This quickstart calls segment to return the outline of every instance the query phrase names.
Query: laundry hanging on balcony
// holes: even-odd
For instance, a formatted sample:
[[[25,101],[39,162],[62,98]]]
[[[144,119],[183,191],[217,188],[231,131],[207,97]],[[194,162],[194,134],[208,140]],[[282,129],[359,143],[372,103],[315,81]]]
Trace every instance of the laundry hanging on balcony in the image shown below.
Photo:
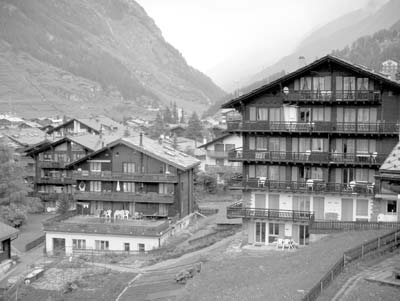
[[[84,182],[80,182],[78,187],[80,191],[85,191],[85,183]]]
[[[121,190],[120,187],[120,183],[121,182],[117,181],[116,191],[119,192]]]

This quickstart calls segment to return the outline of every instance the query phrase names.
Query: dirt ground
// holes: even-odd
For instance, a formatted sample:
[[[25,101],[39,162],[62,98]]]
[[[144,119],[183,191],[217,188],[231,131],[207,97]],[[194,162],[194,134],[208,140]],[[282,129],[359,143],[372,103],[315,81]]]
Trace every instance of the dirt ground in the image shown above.
[[[256,250],[256,248],[228,253],[221,250],[207,255],[209,261],[204,264],[202,272],[186,285],[187,295],[181,300],[300,300],[307,291],[317,282],[344,251],[365,241],[380,235],[387,231],[361,231],[357,232],[347,232],[327,235],[310,245],[293,251],[283,251],[274,249],[268,250]]]

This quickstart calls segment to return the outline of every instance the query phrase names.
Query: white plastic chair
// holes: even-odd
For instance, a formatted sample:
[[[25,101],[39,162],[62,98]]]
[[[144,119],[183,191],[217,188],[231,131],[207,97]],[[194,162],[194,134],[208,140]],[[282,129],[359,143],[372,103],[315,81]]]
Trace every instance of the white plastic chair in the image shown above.
[[[259,177],[258,182],[258,187],[265,187],[266,179],[268,178],[264,177]]]
[[[277,240],[277,244],[276,246],[277,248],[281,248],[283,251],[284,245],[284,240],[282,238],[278,238]]]

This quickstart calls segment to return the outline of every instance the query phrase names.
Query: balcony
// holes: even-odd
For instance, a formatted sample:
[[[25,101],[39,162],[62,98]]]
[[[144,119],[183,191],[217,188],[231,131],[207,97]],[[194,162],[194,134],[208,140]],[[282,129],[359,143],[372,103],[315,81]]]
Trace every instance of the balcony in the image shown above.
[[[113,181],[122,180],[138,182],[161,183],[177,183],[178,179],[177,175],[169,174],[148,174],[142,173],[144,174],[136,173],[120,173],[108,171],[91,171],[84,170],[80,171],[73,171],[73,179],[78,180],[96,180]]]
[[[298,164],[315,164],[332,166],[330,165],[345,165],[368,166],[380,166],[388,156],[387,154],[367,153],[340,153],[332,152],[334,153],[316,151],[300,152],[262,151],[264,150],[249,150],[243,151],[239,149],[229,152],[229,161],[244,162],[242,161],[253,162],[285,163]]]
[[[394,135],[398,135],[399,131],[399,124],[395,123],[387,123],[381,122],[369,123],[347,122],[327,122],[323,121],[303,122],[293,122],[281,121],[275,122],[263,121],[231,121],[227,123],[227,131],[232,132],[267,133],[275,132],[276,133],[304,133],[309,134],[320,133],[329,134],[327,133],[342,134],[353,134]]]
[[[321,91],[307,91],[291,92],[288,94],[283,96],[284,101],[288,102],[305,103],[327,103],[331,102],[344,103],[378,103],[382,100],[380,91],[370,91],[366,90],[356,91],[334,91],[334,93],[330,90],[323,90]]]
[[[282,181],[254,179],[247,180],[232,180],[229,184],[230,189],[252,190],[273,191],[282,192],[301,193],[324,194],[328,193],[333,194],[351,194],[370,195],[372,196],[376,193],[377,189],[373,183],[368,183],[364,181],[353,181],[348,184],[334,183],[328,183],[318,179],[310,179],[306,181]]]
[[[314,212],[310,211],[289,210],[267,209],[258,208],[242,207],[242,205],[227,206],[227,218],[253,218],[271,220],[285,221],[302,222],[312,222],[314,219]]]
[[[44,161],[38,161],[38,167],[41,168],[48,168],[48,169],[52,168],[56,169],[60,169],[64,168],[67,163],[68,165],[68,162],[62,161],[46,160],[42,160]]]
[[[207,156],[211,157],[209,158],[223,159],[228,158],[228,152],[226,151],[217,151],[207,150]]]
[[[174,201],[174,195],[172,194],[147,193],[126,192],[104,192],[74,191],[74,200],[91,201],[98,201],[121,202],[129,202],[152,203],[159,203],[172,204]]]
[[[38,192],[33,194],[33,196],[40,198],[41,200],[45,202],[52,201],[56,201],[62,198],[66,197],[70,200],[72,199],[72,195],[68,193],[60,193],[52,192],[54,193],[44,192],[40,192],[40,191]]]
[[[40,177],[42,178],[38,178],[36,181],[37,184],[55,184],[66,185],[75,183],[75,182],[72,178],[68,177]]]
[[[227,172],[234,173],[242,173],[242,166],[221,165],[210,165],[206,164],[205,166],[205,170],[206,172],[215,173],[229,173]],[[230,164],[232,164],[231,162]]]
[[[75,211],[71,211],[64,215],[53,218],[45,221],[43,224],[44,231],[64,232],[73,233],[86,233],[110,235],[120,235],[143,236],[161,236],[169,227],[169,222],[164,220],[134,220],[130,219],[126,220],[118,219],[112,219],[101,218],[94,216],[83,216],[77,215]]]

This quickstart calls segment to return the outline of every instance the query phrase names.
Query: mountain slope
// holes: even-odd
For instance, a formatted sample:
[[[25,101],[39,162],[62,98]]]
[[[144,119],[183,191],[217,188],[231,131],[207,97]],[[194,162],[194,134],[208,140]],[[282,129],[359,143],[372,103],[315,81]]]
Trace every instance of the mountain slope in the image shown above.
[[[381,29],[388,28],[398,21],[400,9],[400,0],[391,0],[384,5],[378,10],[370,15],[361,10],[350,13],[337,19],[321,28],[312,34],[299,45],[295,52],[283,58],[273,65],[266,68],[259,73],[253,76],[249,79],[249,83],[261,80],[271,74],[283,69],[290,72],[298,68],[299,64],[298,60],[299,56],[304,56],[309,64],[317,57],[325,55],[333,50],[343,48],[362,36],[371,34]]]
[[[10,58],[14,55],[26,55],[19,67],[25,78],[34,81],[37,75],[33,74],[29,68],[25,68],[23,62],[27,60],[45,73],[56,69],[60,72],[64,71],[70,77],[89,82],[94,86],[99,98],[127,100],[134,106],[169,104],[172,100],[189,110],[200,108],[223,96],[224,92],[207,77],[188,65],[180,53],[164,40],[160,31],[153,21],[139,5],[132,0],[44,0],[36,1],[14,0],[3,0],[0,4],[0,45],[2,45],[1,60],[5,64],[14,65]],[[23,101],[24,97],[17,80],[8,80],[8,104],[15,97]],[[71,101],[51,88],[39,82],[35,94],[40,90],[43,95],[47,93],[64,101]],[[63,81],[53,77],[55,86],[63,86]],[[94,100],[81,92],[84,102],[91,102]],[[115,101],[108,101],[108,107],[115,105]],[[0,98],[4,102],[5,95],[0,94]],[[28,92],[26,99],[31,96]]]

